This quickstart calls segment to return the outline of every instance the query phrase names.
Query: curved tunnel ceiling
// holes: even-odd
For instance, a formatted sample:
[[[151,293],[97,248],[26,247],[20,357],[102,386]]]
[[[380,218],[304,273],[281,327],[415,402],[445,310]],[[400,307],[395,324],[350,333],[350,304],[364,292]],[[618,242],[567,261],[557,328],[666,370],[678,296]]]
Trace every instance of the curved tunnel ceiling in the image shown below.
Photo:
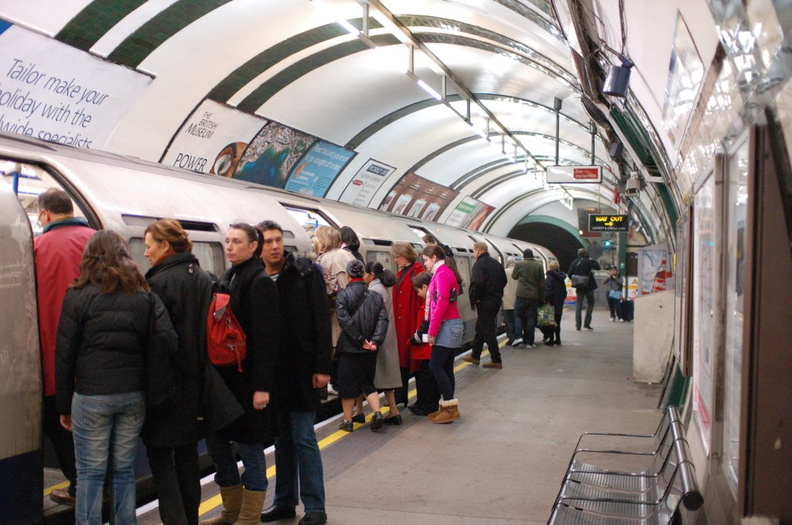
[[[595,128],[582,102],[577,70],[552,3],[546,0],[373,0],[366,2],[349,0],[107,0],[13,2],[1,0],[0,17],[117,64],[152,76],[151,83],[120,121],[105,149],[159,162],[185,120],[205,99],[275,122],[357,152],[326,195],[336,199],[366,159],[374,159],[394,168],[369,205],[375,208],[407,172],[459,192],[439,220],[444,223],[456,204],[469,197],[495,208],[481,228],[505,236],[524,217],[541,209],[545,215],[560,215],[561,199],[611,203],[619,181],[623,181],[620,166],[607,154],[611,139],[600,126]],[[545,185],[544,168],[556,164],[556,98],[561,99],[559,165],[604,165],[604,184]],[[418,78],[446,97],[438,101],[418,86]],[[363,36],[350,33],[339,20],[363,31]],[[413,59],[412,77],[405,74],[411,52]],[[476,133],[489,129],[488,141]]]

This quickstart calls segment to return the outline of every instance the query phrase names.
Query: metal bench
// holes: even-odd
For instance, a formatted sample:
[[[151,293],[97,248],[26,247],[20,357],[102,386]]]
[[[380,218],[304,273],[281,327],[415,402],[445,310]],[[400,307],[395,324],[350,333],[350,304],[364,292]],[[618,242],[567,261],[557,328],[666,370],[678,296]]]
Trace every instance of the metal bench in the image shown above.
[[[648,436],[631,436],[638,438],[651,438],[651,445],[644,444],[643,449],[625,451],[609,446],[599,450],[577,447],[558,494],[548,524],[592,524],[623,523],[652,525],[670,523],[684,523],[686,511],[696,511],[704,501],[696,486],[694,466],[691,461],[688,446],[676,407],[669,407],[655,434]],[[621,459],[623,464],[621,468],[599,463],[584,463],[578,456],[584,452],[598,458]],[[622,439],[625,434],[611,434]]]

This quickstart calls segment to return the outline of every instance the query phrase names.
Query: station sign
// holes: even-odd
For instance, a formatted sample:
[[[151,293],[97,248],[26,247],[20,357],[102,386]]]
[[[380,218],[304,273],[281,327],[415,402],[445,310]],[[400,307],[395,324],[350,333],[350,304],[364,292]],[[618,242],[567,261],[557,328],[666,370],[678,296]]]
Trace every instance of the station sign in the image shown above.
[[[627,232],[629,229],[629,215],[589,214],[589,226],[588,230],[592,232]]]
[[[602,183],[602,166],[548,166],[546,169],[546,179],[547,183]]]

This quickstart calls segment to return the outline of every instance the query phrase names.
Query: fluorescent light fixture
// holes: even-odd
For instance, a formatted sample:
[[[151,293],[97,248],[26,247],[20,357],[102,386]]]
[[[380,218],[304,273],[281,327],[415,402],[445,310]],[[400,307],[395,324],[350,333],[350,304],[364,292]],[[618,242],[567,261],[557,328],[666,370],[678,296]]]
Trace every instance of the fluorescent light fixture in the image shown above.
[[[347,20],[343,19],[337,21],[338,24],[351,34],[355,36],[357,36],[362,33]]]
[[[419,86],[426,92],[438,101],[442,100],[442,96],[435,90],[425,82],[420,79],[415,80]]]

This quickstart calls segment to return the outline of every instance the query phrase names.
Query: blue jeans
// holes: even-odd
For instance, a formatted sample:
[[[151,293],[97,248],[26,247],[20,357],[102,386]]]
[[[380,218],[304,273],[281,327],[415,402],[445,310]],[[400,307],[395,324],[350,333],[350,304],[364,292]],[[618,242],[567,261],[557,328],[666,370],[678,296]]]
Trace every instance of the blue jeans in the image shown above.
[[[119,525],[136,524],[136,492],[134,468],[137,440],[143,426],[145,415],[145,397],[142,391],[118,394],[86,396],[75,393],[72,402],[72,418],[78,483],[76,500],[75,519],[78,524],[98,525],[102,523],[102,497],[108,463],[112,466],[114,522]]]
[[[278,437],[275,443],[276,480],[274,505],[294,508],[298,503],[298,491],[306,512],[325,512],[325,496],[322,459],[314,430],[315,412],[311,411],[303,412],[292,411],[285,414],[278,414]]]
[[[514,316],[514,325],[515,339],[522,338],[525,344],[530,345],[534,344],[535,336],[535,331],[537,319],[538,299],[532,299],[518,296],[515,301]]]
[[[232,442],[213,434],[209,434],[206,438],[207,449],[216,469],[214,480],[219,487],[231,487],[241,483],[246,489],[253,491],[265,491],[268,486],[266,470],[266,462],[263,443],[249,443],[237,442],[239,453],[245,470],[240,477],[237,461],[232,448]]]
[[[592,319],[594,304],[594,290],[585,289],[585,290],[578,289],[576,292],[576,300],[575,317],[576,327],[579,331],[581,327],[581,322],[583,303],[585,298],[586,306],[586,312],[585,319],[583,323],[583,327],[590,327]]]
[[[454,399],[455,385],[455,378],[453,368],[454,360],[457,348],[452,348],[436,345],[432,347],[429,365],[429,369],[433,376],[444,401],[448,401]]]

